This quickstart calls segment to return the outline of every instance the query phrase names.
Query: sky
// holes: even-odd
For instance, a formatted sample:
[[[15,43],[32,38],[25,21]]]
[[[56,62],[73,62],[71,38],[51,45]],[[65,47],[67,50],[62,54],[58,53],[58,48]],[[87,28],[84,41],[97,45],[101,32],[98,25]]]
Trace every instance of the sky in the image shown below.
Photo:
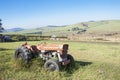
[[[49,25],[59,25],[57,26],[73,24],[77,23],[82,22],[93,20],[95,21],[104,20],[120,20],[120,0],[0,0],[0,19],[2,19],[2,26],[6,29],[15,28],[13,27],[18,27],[25,28],[25,29],[41,27]]]

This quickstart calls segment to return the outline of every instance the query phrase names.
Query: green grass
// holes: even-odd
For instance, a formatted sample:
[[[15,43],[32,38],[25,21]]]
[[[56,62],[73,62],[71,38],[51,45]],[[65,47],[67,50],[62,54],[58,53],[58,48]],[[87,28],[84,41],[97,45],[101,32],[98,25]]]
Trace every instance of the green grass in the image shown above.
[[[28,41],[29,44],[39,44],[43,42],[60,44],[67,43],[69,44],[69,53],[74,56],[75,60],[75,67],[68,69],[63,68],[60,72],[51,72],[47,71],[43,68],[43,64],[39,58],[37,59],[32,60],[28,65],[22,63],[22,61],[15,61],[13,57],[13,54],[16,48],[25,42],[18,42],[4,43],[0,43],[0,48],[2,48],[0,51],[0,80],[120,80],[120,44],[116,44],[100,43],[91,43],[73,42],[69,42],[51,41]]]

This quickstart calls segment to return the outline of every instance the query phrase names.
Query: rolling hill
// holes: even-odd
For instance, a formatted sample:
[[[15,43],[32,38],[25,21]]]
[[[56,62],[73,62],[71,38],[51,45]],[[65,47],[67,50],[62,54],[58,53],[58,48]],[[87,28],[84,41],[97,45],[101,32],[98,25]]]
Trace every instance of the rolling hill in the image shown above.
[[[10,29],[6,29],[7,32],[16,32],[24,30],[23,28],[14,28]]]
[[[87,34],[92,33],[97,33],[95,34],[100,33],[102,33],[107,32],[105,33],[110,32],[119,32],[120,30],[120,20],[102,20],[100,21],[94,21],[82,22],[70,25],[60,26],[53,26],[55,25],[50,26],[40,27],[33,29],[24,30],[15,32],[11,32],[8,34],[18,34],[33,33],[37,33],[42,32],[42,35],[54,35],[63,36],[67,36],[73,34],[74,34],[89,33]]]

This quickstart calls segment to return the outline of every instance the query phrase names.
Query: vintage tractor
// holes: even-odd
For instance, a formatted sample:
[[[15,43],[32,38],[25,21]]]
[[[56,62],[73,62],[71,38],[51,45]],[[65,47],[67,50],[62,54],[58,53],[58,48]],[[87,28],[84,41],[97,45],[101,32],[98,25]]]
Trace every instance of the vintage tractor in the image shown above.
[[[16,50],[14,55],[15,59],[21,58],[22,59],[23,59],[25,63],[28,63],[31,59],[39,57],[42,58],[42,59],[44,63],[44,68],[49,69],[47,70],[53,71],[57,70],[59,71],[62,65],[63,66],[68,66],[72,64],[73,62],[74,64],[74,59],[70,54],[66,54],[68,53],[68,46],[70,45],[66,44],[47,44],[45,43],[37,45],[29,45],[26,43],[24,44],[18,48]]]

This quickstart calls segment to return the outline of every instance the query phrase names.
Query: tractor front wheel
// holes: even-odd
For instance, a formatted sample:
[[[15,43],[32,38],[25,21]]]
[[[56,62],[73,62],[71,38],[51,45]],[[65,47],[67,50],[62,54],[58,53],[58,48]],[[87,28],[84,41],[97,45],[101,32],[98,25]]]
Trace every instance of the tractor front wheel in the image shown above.
[[[49,59],[51,60],[46,61],[44,65],[44,68],[49,70],[52,71],[59,71],[60,70],[60,66],[58,61],[54,59]]]

